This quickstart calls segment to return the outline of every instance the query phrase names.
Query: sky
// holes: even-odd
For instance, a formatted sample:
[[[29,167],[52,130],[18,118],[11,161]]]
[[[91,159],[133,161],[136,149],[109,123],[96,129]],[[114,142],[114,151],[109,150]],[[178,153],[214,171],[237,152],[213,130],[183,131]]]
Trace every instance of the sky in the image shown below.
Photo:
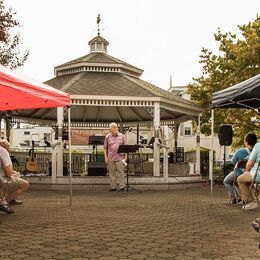
[[[50,0],[5,0],[5,7],[11,7],[17,13],[15,17],[19,20],[22,26],[19,30],[21,37],[20,50],[30,49],[30,55],[24,66],[18,69],[18,71],[40,81],[45,81],[54,77],[54,67],[85,55],[89,53],[88,41],[95,37],[97,33],[96,16],[101,14],[101,36],[109,41],[108,54],[124,61],[143,70],[142,79],[164,89],[168,89],[171,75],[173,86],[182,86],[192,82],[192,77],[199,77],[202,73],[202,66],[199,62],[199,56],[203,46],[218,54],[218,44],[213,38],[219,27],[222,32],[232,32],[239,33],[237,26],[253,21],[260,12],[260,0],[165,0]]]

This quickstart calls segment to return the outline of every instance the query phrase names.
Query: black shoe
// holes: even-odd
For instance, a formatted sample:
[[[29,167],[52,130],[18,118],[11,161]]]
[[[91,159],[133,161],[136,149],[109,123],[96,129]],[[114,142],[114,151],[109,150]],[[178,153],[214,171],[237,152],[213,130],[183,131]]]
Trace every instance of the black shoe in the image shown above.
[[[121,192],[126,192],[126,190],[127,192],[126,187],[122,188],[118,191]]]
[[[110,187],[109,192],[116,192],[117,190],[118,189],[111,188]]]
[[[6,205],[0,205],[0,210],[8,214],[11,214],[16,212],[11,208]]]
[[[23,204],[23,201],[15,199],[12,200],[8,203],[11,205],[19,205]]]
[[[235,199],[237,198],[233,198],[231,202],[231,204],[238,204],[242,201],[241,198]]]
[[[236,198],[233,198],[231,202],[231,204],[237,204],[237,202]]]

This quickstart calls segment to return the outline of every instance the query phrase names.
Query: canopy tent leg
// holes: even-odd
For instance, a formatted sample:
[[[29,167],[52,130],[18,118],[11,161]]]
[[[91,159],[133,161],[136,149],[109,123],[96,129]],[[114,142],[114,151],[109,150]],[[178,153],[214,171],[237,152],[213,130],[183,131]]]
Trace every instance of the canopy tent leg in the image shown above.
[[[177,153],[178,141],[178,137],[179,123],[178,125],[175,121],[174,124],[174,150],[175,158],[175,162],[177,162]]]
[[[200,149],[200,113],[197,118],[196,136],[196,174],[201,174],[201,166]]]
[[[211,189],[210,187],[211,193],[211,203],[213,203],[213,172],[214,156],[213,148],[214,146],[214,109],[212,109],[211,112],[211,143],[210,158],[209,177],[211,184]]]
[[[72,161],[71,144],[71,114],[70,107],[68,107],[68,142],[69,158],[69,162],[68,166],[69,174],[69,186],[70,202],[70,207],[72,204]]]
[[[63,132],[64,116],[64,111],[63,107],[58,107],[57,110],[57,115],[58,133],[58,142],[59,144],[57,146],[57,176],[63,176],[63,143],[62,136]]]

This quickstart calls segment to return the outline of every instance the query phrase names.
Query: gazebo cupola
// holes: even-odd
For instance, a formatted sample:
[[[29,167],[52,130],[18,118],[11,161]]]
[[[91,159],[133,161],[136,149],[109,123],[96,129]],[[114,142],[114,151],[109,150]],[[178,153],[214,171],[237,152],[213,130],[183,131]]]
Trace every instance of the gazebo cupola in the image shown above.
[[[98,32],[96,37],[95,37],[91,40],[90,40],[88,44],[89,44],[90,48],[90,53],[97,52],[103,52],[107,53],[107,47],[109,44],[109,42],[104,39],[104,38],[100,36],[100,20],[101,22],[100,14],[98,14],[97,19]]]
[[[90,48],[90,53],[99,52],[107,53],[107,47],[109,43],[109,42],[104,39],[104,38],[99,35],[95,37],[91,40],[90,40],[88,44],[89,44]]]
[[[70,75],[75,76],[75,73],[87,72],[96,73],[114,73],[127,75],[132,77],[139,78],[144,71],[140,69],[120,60],[107,54],[107,47],[110,43],[100,35],[100,31],[99,24],[101,20],[98,14],[97,20],[98,30],[97,36],[96,36],[88,42],[90,49],[90,53],[84,56],[55,67],[55,76],[62,76],[72,74]],[[98,76],[101,77],[101,75]]]

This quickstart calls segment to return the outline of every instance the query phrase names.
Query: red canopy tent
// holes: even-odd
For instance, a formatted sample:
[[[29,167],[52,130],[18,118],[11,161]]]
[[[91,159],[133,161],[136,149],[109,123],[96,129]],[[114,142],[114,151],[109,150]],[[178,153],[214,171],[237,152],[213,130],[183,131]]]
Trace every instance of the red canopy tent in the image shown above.
[[[42,108],[57,107],[70,106],[70,99],[69,94],[56,89],[43,83],[36,81],[18,73],[10,70],[0,65],[0,110],[12,110],[25,109]]]
[[[18,110],[38,108],[47,108],[68,106],[68,120],[69,142],[69,166],[70,188],[70,205],[71,203],[72,192],[72,188],[71,157],[71,143],[70,114],[70,95],[45,84],[34,80],[16,72],[8,69],[0,65],[0,111],[13,110]]]

